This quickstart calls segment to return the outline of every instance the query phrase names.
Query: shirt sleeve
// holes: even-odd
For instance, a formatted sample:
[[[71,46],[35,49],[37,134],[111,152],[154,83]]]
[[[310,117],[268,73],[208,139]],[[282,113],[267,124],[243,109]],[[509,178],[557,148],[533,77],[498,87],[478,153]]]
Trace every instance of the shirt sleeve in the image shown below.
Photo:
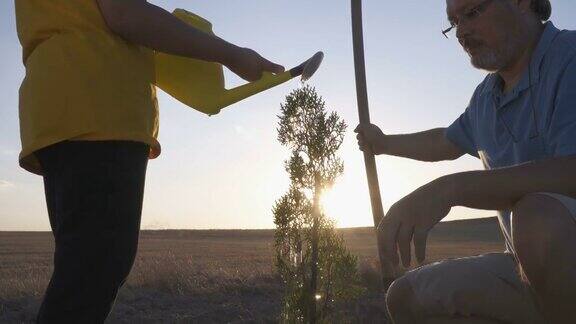
[[[473,127],[474,123],[472,117],[472,99],[471,103],[461,116],[457,119],[446,129],[445,134],[446,138],[454,144],[465,152],[475,157],[479,157],[475,140],[473,134]]]
[[[547,134],[548,147],[552,156],[557,157],[576,155],[576,57],[574,57],[571,62],[564,71],[558,86],[553,111],[550,118]]]

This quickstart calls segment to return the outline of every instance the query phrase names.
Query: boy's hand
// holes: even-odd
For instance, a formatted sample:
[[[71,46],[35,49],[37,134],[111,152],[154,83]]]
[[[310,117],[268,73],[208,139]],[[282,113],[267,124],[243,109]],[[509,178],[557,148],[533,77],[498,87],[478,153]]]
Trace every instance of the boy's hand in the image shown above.
[[[263,72],[271,72],[276,74],[284,72],[284,67],[273,62],[269,61],[261,56],[253,50],[246,48],[238,48],[231,56],[230,60],[226,65],[230,70],[242,78],[250,82],[258,80],[262,77]]]
[[[356,137],[357,137],[359,147],[361,151],[367,151],[371,152],[376,155],[385,153],[385,143],[386,136],[380,129],[380,128],[373,124],[359,124],[354,131],[354,132],[358,133]]]

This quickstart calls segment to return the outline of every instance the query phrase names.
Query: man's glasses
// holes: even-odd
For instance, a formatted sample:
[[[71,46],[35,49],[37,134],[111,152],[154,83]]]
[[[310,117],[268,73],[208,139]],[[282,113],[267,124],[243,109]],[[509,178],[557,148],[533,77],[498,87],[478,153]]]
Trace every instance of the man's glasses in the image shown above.
[[[494,0],[485,0],[473,8],[467,10],[461,15],[450,19],[450,27],[446,28],[447,29],[442,30],[442,34],[447,38],[449,38],[449,33],[453,30],[458,28],[459,24],[463,21],[467,21],[469,22],[474,20],[480,16],[489,6]]]

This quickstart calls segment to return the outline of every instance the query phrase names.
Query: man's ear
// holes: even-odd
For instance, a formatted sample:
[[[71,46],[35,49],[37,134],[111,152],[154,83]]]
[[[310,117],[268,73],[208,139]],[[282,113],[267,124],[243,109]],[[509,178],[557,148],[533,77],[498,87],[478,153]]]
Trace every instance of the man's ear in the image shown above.
[[[531,5],[533,1],[534,0],[507,0],[509,1],[505,1],[505,4],[510,8],[519,10],[522,14],[527,13],[531,11]]]
[[[534,0],[516,0],[517,5],[522,13],[527,13],[532,11],[532,4]]]

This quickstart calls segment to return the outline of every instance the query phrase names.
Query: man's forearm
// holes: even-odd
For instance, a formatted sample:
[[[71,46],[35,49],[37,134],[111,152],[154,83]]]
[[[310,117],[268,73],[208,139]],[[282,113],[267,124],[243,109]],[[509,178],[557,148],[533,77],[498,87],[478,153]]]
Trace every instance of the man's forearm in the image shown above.
[[[576,156],[532,162],[516,166],[498,169],[466,172],[449,175],[443,179],[451,189],[451,200],[453,206],[461,206],[478,209],[493,210],[510,210],[518,200],[527,194],[538,192],[551,192],[576,197]]]
[[[456,159],[462,155],[462,152],[445,138],[445,128],[437,128],[417,133],[398,135],[386,135],[382,145],[384,154],[408,158],[422,161],[431,162]]]
[[[217,37],[209,35],[191,27],[165,10],[152,4],[144,2],[133,3],[130,7],[130,13],[124,14],[111,25],[115,32],[130,42],[148,47],[165,53],[195,58],[207,61],[217,62],[227,65],[232,53],[237,47]]]

